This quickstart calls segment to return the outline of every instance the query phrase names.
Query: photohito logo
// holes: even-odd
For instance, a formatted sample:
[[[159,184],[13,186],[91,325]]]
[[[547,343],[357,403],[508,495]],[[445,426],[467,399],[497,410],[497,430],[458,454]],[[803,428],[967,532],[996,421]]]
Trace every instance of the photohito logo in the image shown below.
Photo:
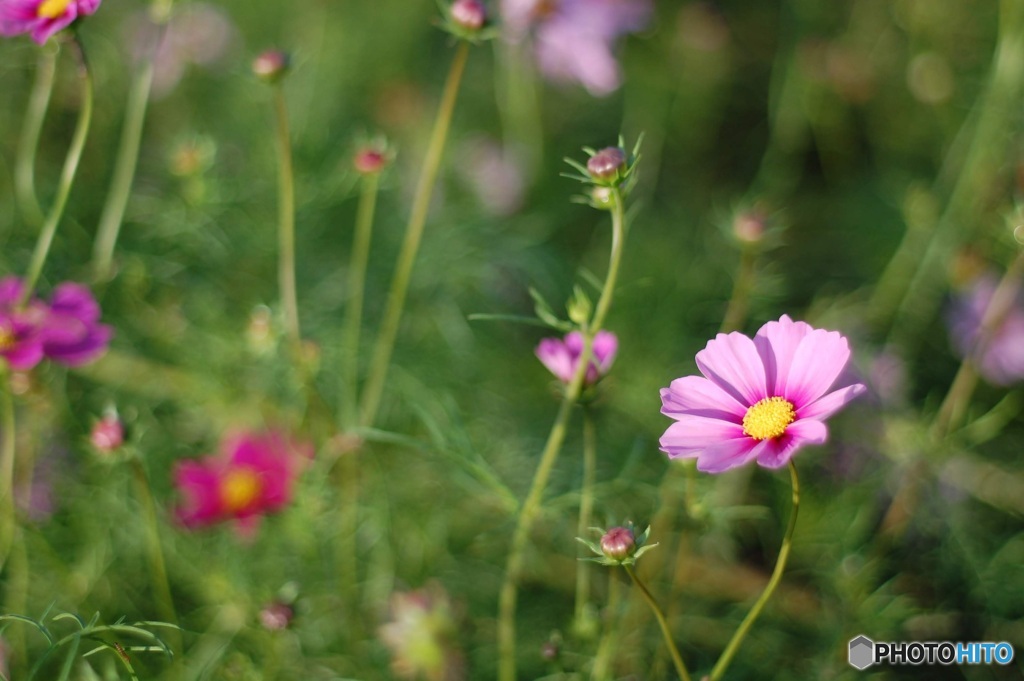
[[[848,655],[849,664],[859,670],[863,670],[875,664],[904,665],[938,664],[945,665],[992,665],[1007,665],[1014,659],[1014,646],[1005,642],[876,642],[860,634],[849,642]]]

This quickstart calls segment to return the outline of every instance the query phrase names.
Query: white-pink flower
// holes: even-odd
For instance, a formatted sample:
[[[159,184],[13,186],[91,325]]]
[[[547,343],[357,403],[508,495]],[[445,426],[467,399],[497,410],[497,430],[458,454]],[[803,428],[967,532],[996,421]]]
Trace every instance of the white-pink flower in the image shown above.
[[[582,333],[572,330],[563,340],[558,338],[545,338],[536,347],[536,356],[562,383],[569,384],[577,369],[584,345]],[[584,385],[593,385],[609,371],[616,355],[618,342],[614,333],[607,331],[599,331],[593,339],[592,356],[584,381]]]
[[[785,466],[797,450],[804,445],[824,443],[828,435],[824,420],[866,390],[860,383],[835,387],[851,355],[847,339],[837,332],[817,329],[783,315],[779,320],[765,324],[752,339],[740,333],[718,334],[695,358],[702,375],[674,379],[669,388],[661,390],[662,413],[676,420],[660,439],[661,448],[671,457],[696,458],[699,471],[718,473],[754,461],[768,469]]]

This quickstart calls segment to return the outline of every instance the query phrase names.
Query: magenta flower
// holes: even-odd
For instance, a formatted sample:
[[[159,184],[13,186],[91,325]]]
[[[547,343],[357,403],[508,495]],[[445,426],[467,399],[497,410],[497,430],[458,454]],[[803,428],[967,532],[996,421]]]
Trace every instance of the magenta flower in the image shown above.
[[[55,33],[69,26],[79,17],[93,14],[100,5],[101,0],[0,0],[0,35],[11,36],[29,33],[32,39],[39,44],[43,44]]]
[[[661,389],[662,413],[678,421],[669,427],[660,440],[661,448],[672,458],[696,458],[698,470],[717,473],[754,461],[768,469],[784,466],[801,446],[824,443],[828,435],[824,420],[866,390],[860,383],[834,387],[849,359],[850,351],[846,338],[836,332],[821,330],[783,316],[778,321],[765,323],[753,339],[739,333],[720,334],[696,355],[696,363],[703,376],[688,376],[674,380],[668,389]]]
[[[556,338],[546,338],[539,343],[535,351],[538,359],[563,383],[568,385],[576,371],[583,348],[583,338],[580,332],[574,331],[568,334],[564,340]],[[594,338],[591,363],[587,370],[584,381],[585,385],[593,385],[609,371],[616,355],[618,342],[614,333],[607,331],[599,331]]]
[[[255,532],[263,515],[280,511],[290,503],[295,482],[304,465],[312,457],[312,450],[307,446],[293,442],[277,432],[241,433],[222,442],[221,454],[203,459],[178,462],[174,472],[174,480],[183,499],[176,516],[186,528],[199,528],[234,520],[241,535],[250,535]]]
[[[23,283],[17,277],[6,277],[0,281],[0,355],[12,369],[23,371],[31,369],[44,358],[42,324],[47,315],[46,306],[40,301],[33,298],[23,307],[18,307],[23,290]]]
[[[47,358],[68,366],[80,366],[96,359],[105,352],[113,334],[113,328],[99,323],[101,309],[88,288],[79,284],[68,282],[59,285],[54,292],[42,327],[43,349]]]
[[[1000,325],[994,329],[981,347],[976,347],[983,319],[997,287],[997,281],[994,276],[987,274],[978,277],[969,288],[955,298],[948,318],[950,333],[955,350],[963,358],[973,353],[978,373],[992,384],[1003,386],[1010,385],[1024,379],[1024,309],[1017,299]]]
[[[620,68],[612,50],[621,36],[641,30],[648,22],[652,7],[648,0],[502,0],[502,13],[509,36],[514,42],[534,28],[536,57],[542,72],[550,79],[562,82],[579,82],[594,96],[606,96],[619,87],[621,80]]]

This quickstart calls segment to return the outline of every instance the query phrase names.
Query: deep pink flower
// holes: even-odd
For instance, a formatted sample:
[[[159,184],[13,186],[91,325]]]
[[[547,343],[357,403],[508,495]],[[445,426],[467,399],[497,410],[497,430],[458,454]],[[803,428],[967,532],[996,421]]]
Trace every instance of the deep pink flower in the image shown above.
[[[96,359],[105,352],[113,334],[113,328],[99,323],[102,310],[87,287],[66,281],[56,288],[51,299],[42,330],[44,354],[51,360],[69,366],[80,366]]]
[[[177,511],[178,518],[187,528],[198,528],[233,520],[242,534],[251,534],[257,527],[261,516],[279,511],[290,503],[295,482],[304,465],[312,457],[312,451],[308,446],[296,443],[277,432],[242,433],[228,438],[222,443],[221,454],[203,459],[178,462],[174,472],[175,483],[184,500]]]
[[[579,82],[593,95],[606,96],[619,87],[621,80],[620,69],[613,53],[614,45],[621,36],[642,29],[648,22],[651,12],[651,4],[646,0],[502,0],[502,14],[510,39],[517,40],[534,28],[536,57],[542,71],[548,78],[558,81]]]
[[[6,277],[0,281],[0,355],[12,369],[22,371],[31,369],[42,360],[44,356],[42,326],[47,314],[46,305],[33,297],[24,307],[18,307],[24,288],[21,280],[15,277]]]
[[[983,319],[997,287],[997,278],[990,274],[980,276],[964,291],[955,297],[949,317],[949,326],[954,348],[962,358],[974,353],[974,359],[978,372],[990,383],[1003,386],[1010,385],[1024,379],[1024,307],[1018,297],[1007,313],[1001,324],[993,330],[982,347],[976,347]]]
[[[564,339],[552,338],[543,339],[536,348],[536,354],[540,361],[562,382],[568,385],[576,371],[583,348],[583,338],[580,332],[572,331]],[[584,381],[585,385],[591,385],[595,383],[609,371],[614,360],[617,350],[617,338],[614,333],[607,331],[599,331],[594,338],[591,363],[587,370]]]
[[[824,420],[866,390],[861,383],[834,388],[849,359],[850,351],[846,338],[836,332],[817,329],[784,316],[777,321],[764,324],[753,340],[740,333],[720,334],[696,355],[696,363],[703,376],[688,376],[674,380],[668,389],[661,389],[662,413],[678,421],[670,426],[660,440],[661,447],[670,457],[696,458],[699,471],[720,472],[754,461],[767,468],[783,467],[801,446],[824,443],[828,435]]]
[[[79,17],[93,14],[100,5],[101,0],[0,0],[0,35],[11,36],[29,33],[35,42],[42,45],[55,33],[69,26]]]

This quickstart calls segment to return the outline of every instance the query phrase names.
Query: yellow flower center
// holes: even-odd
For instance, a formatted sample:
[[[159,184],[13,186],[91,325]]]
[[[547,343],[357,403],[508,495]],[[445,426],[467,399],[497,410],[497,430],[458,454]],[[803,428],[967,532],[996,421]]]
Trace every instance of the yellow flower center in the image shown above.
[[[781,397],[770,397],[761,400],[748,409],[742,421],[743,433],[758,441],[778,437],[784,434],[789,424],[796,420],[795,408],[793,404]]]
[[[228,512],[233,513],[246,509],[260,494],[262,485],[259,475],[250,468],[239,467],[227,472],[221,482],[220,491],[221,501]]]
[[[37,12],[38,17],[43,18],[54,19],[64,14],[72,0],[44,0],[39,6]]]
[[[12,348],[15,344],[15,335],[8,329],[0,326],[0,351],[4,351]]]

